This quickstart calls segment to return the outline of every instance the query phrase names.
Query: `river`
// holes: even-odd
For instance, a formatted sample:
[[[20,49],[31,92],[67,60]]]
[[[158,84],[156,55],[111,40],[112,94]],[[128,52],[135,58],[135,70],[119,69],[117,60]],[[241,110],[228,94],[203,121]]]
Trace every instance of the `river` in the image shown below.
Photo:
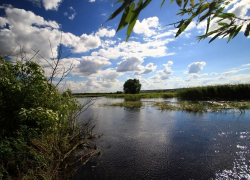
[[[74,179],[114,179],[171,179],[175,180],[184,179],[250,179],[250,110],[247,110],[242,114],[235,110],[228,111],[217,113],[212,112],[200,113],[190,113],[182,111],[161,111],[147,103],[141,109],[127,109],[123,107],[119,107],[99,106],[99,104],[115,102],[122,102],[123,99],[100,98],[82,114],[82,120],[93,118],[96,125],[94,132],[103,134],[101,137],[96,139],[95,142],[102,152],[101,157],[94,158],[84,167],[79,170]],[[156,99],[145,99],[145,101],[163,101],[167,99],[158,98]],[[80,97],[78,100],[82,103],[86,100]],[[174,98],[166,100],[171,101],[178,101]]]

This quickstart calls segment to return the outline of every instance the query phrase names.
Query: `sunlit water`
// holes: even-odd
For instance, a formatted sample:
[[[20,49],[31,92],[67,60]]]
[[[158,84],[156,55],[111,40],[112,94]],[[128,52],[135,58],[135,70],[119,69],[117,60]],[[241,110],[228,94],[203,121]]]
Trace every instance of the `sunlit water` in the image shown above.
[[[95,132],[104,134],[101,138],[97,138],[95,142],[102,152],[102,156],[91,161],[85,167],[80,169],[74,179],[83,179],[84,177],[88,179],[192,179],[250,179],[250,118],[250,111],[248,110],[242,115],[236,110],[220,113],[189,113],[181,111],[160,111],[156,107],[152,107],[149,103],[140,109],[126,109],[122,107],[115,107],[99,106],[98,104],[117,102],[122,102],[124,99],[112,99],[102,98],[81,115],[84,121],[91,117],[96,125]],[[167,99],[151,99],[150,101],[163,101]],[[167,100],[174,102],[178,100],[174,99]],[[85,99],[77,99],[82,103]],[[150,99],[145,99],[146,102]]]

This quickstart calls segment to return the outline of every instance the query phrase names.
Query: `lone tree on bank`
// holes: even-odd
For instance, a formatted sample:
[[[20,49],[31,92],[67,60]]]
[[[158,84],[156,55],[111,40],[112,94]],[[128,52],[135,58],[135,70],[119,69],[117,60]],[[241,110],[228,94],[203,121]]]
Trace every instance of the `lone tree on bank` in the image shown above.
[[[126,94],[138,94],[140,93],[141,85],[139,79],[129,79],[124,83],[123,87],[124,87],[123,89]]]

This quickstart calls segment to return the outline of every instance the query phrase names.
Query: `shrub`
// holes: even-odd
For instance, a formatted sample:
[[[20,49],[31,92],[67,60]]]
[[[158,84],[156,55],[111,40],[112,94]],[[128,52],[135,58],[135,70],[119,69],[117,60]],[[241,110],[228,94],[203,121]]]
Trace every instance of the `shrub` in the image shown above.
[[[73,151],[82,144],[87,143],[92,146],[88,139],[91,134],[89,130],[92,124],[88,123],[81,125],[77,124],[77,117],[82,107],[76,100],[71,98],[70,90],[67,91],[67,95],[61,95],[52,83],[49,83],[41,66],[35,62],[29,61],[23,63],[19,62],[13,63],[7,61],[0,57],[0,125],[1,129],[0,136],[0,178],[41,179],[58,179],[62,174],[66,176],[65,171],[69,164],[74,164],[74,158]],[[89,157],[83,155],[82,160],[87,160]],[[97,150],[93,150],[92,154],[97,153]]]

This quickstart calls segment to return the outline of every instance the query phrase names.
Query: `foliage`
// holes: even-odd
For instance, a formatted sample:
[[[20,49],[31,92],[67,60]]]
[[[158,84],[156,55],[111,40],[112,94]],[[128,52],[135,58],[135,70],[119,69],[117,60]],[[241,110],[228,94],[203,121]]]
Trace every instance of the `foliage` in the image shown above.
[[[214,0],[210,2],[201,0],[197,3],[193,0],[175,0],[179,7],[181,7],[180,11],[177,15],[181,16],[186,15],[190,18],[183,19],[178,22],[173,23],[174,27],[178,29],[175,37],[179,36],[188,26],[192,21],[196,19],[197,24],[203,21],[207,21],[206,33],[201,36],[197,36],[199,41],[213,35],[213,38],[209,42],[209,43],[218,37],[221,36],[225,37],[228,36],[228,42],[238,34],[244,25],[246,25],[246,28],[244,34],[248,38],[250,31],[250,19],[243,19],[239,17],[235,16],[235,14],[231,13],[224,12],[226,5],[230,4],[230,0]],[[127,36],[126,41],[127,41],[139,16],[140,12],[150,4],[152,0],[139,0],[136,6],[136,0],[117,0],[116,4],[117,3],[123,3],[115,12],[111,14],[107,21],[111,20],[123,11],[123,15],[122,16],[119,24],[117,30],[118,31],[122,29],[127,26]],[[214,30],[210,31],[210,22],[215,19],[216,26],[219,26]],[[166,0],[162,0],[161,7],[162,7]],[[170,3],[171,4],[174,0],[171,0]],[[186,5],[191,4],[188,6]]]
[[[14,63],[9,62],[0,57],[0,125],[1,129],[0,134],[0,179],[4,178],[15,179],[60,179],[61,175],[67,172],[67,168],[70,164],[74,164],[74,160],[73,151],[82,144],[86,144],[90,147],[92,146],[88,139],[91,135],[90,131],[92,125],[89,123],[81,125],[77,123],[77,117],[83,107],[74,99],[67,95],[61,95],[45,76],[42,67],[35,62],[29,61],[23,63],[18,61]],[[90,156],[82,156],[81,160],[87,160]],[[94,150],[92,153],[98,151]]]
[[[124,83],[123,87],[124,87],[123,89],[126,94],[139,94],[141,89],[141,85],[139,79],[135,79],[131,80],[133,79],[129,79]]]
[[[144,104],[140,101],[127,101],[118,103],[106,104],[102,104],[105,106],[118,106],[128,108],[132,109],[130,108],[141,108],[143,105]]]
[[[243,100],[250,99],[250,84],[241,84],[233,85],[227,84],[229,85],[225,85],[209,86],[201,87],[185,88],[177,91],[177,96],[182,98],[191,99],[215,99],[238,100]]]

